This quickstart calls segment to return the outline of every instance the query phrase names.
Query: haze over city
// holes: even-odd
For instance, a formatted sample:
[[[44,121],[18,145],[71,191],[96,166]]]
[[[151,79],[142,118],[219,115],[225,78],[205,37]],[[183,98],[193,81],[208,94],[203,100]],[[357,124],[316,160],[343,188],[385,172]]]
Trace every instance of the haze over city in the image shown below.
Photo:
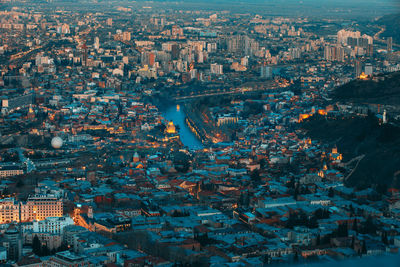
[[[317,267],[346,266],[400,266],[400,3],[396,0],[222,0],[214,1],[198,0],[112,1],[90,0],[0,0],[0,266],[125,266],[313,266]]]

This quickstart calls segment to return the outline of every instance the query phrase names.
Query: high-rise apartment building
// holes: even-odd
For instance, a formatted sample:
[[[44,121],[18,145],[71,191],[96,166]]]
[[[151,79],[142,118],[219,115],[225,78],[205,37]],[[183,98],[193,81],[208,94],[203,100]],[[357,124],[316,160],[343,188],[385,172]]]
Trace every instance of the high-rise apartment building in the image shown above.
[[[357,78],[361,75],[362,71],[362,65],[360,61],[358,60],[356,60],[355,63],[355,77]]]
[[[372,57],[373,57],[373,44],[369,44],[367,47],[367,54],[366,52],[367,56]]]
[[[297,47],[292,48],[290,50],[290,54],[292,59],[299,59],[301,56],[301,49]]]
[[[122,33],[122,40],[125,41],[130,41],[131,39],[131,33],[126,31]]]
[[[210,71],[212,74],[216,74],[219,75],[223,74],[223,66],[219,64],[213,63],[215,64],[211,64],[210,67]]]
[[[387,52],[390,53],[392,52],[392,37],[388,37],[387,40]]]
[[[369,76],[373,74],[373,67],[371,63],[367,63],[364,68],[364,72],[366,76],[367,75]]]
[[[348,38],[350,37],[355,38],[359,38],[361,35],[362,34],[358,31],[355,32],[349,31],[343,29],[339,31],[338,30],[337,37],[337,43],[340,44],[347,44]]]
[[[330,61],[344,61],[344,51],[343,47],[337,47],[339,46],[332,47],[334,46],[325,46],[324,51],[324,59]]]
[[[94,44],[93,46],[97,51],[100,47],[100,42],[98,37],[95,37],[94,40]]]
[[[173,60],[177,60],[179,58],[179,54],[180,52],[178,44],[172,44],[171,47],[171,56]]]
[[[106,21],[107,26],[112,26],[113,25],[113,21],[112,18],[108,18]]]
[[[262,66],[261,65],[260,72],[260,76],[261,78],[270,79],[272,78],[272,68],[269,66],[264,66],[266,65]]]
[[[22,240],[21,235],[19,231],[16,227],[15,225],[12,225],[5,231],[4,236],[3,246],[6,247],[7,251],[7,258],[12,260],[17,261],[21,258],[22,254]]]

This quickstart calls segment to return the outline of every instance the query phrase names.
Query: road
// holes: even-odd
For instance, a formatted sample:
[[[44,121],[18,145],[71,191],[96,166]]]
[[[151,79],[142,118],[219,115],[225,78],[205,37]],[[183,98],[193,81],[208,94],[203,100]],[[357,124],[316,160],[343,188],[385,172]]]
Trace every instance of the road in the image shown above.
[[[350,174],[346,176],[344,180],[347,180],[350,176],[351,178],[351,176],[357,168],[362,159],[366,156],[364,154],[360,156],[356,158],[354,158],[358,160],[355,167],[353,169],[350,173]]]
[[[250,92],[260,92],[267,91],[271,89],[275,89],[279,87],[276,84],[275,86],[271,85],[271,87],[267,89],[254,89],[250,87],[242,88],[237,88],[234,90],[218,92],[211,92],[199,94],[195,94],[186,96],[179,96],[172,98],[176,101],[183,101],[185,100],[198,98],[205,97],[215,96],[224,95],[243,94]]]
[[[385,27],[380,26],[380,31],[376,33],[373,37],[373,38],[376,42],[380,42],[381,43],[386,44],[386,40],[380,39],[380,34],[381,34],[386,30]],[[397,43],[392,43],[392,46],[395,47],[400,47],[400,45],[396,44]]]

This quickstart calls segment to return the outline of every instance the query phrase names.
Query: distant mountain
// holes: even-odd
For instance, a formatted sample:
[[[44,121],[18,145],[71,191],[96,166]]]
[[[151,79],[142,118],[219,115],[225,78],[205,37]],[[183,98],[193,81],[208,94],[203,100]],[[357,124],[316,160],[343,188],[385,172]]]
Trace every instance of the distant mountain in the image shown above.
[[[395,72],[393,73],[377,75],[373,80],[354,80],[335,89],[333,95],[333,99],[337,101],[351,101],[357,103],[383,104],[396,105],[400,105],[400,72]]]
[[[398,44],[400,43],[400,12],[396,14],[388,15],[384,16],[376,22],[380,25],[385,26],[386,30],[380,35],[383,37],[393,37],[393,41]]]

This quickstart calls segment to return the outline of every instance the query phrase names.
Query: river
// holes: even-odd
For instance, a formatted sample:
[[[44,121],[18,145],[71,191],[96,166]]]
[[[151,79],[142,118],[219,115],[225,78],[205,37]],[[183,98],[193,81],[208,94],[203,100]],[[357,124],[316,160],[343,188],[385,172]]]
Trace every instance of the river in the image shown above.
[[[170,104],[159,109],[165,119],[172,121],[177,126],[179,126],[179,132],[182,143],[190,149],[202,149],[203,145],[199,139],[192,133],[188,127],[185,122],[185,112],[182,106],[175,104]]]

